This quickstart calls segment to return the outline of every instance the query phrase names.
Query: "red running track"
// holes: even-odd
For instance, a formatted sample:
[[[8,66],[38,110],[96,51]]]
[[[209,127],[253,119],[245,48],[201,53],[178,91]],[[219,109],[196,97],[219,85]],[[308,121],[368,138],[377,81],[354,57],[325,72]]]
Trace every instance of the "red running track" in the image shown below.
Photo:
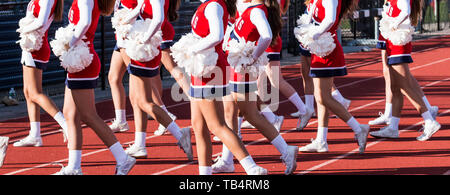
[[[295,174],[378,174],[430,174],[435,175],[450,174],[450,130],[450,103],[446,101],[450,94],[450,71],[448,67],[450,63],[450,36],[442,36],[414,42],[414,63],[410,65],[411,70],[421,85],[432,105],[436,105],[440,107],[438,120],[443,127],[429,141],[423,142],[416,141],[422,121],[420,116],[406,99],[400,123],[401,133],[399,139],[376,139],[369,136],[368,143],[365,154],[358,154],[353,132],[342,120],[334,118],[330,118],[328,141],[330,153],[299,153],[297,161],[298,167]],[[10,136],[10,144],[4,164],[0,171],[1,175],[47,175],[59,171],[60,167],[54,163],[67,164],[68,152],[57,124],[47,114],[43,114],[41,121],[44,147],[17,148],[12,146],[13,142],[25,137],[28,133],[28,118],[26,117],[0,122],[0,136]],[[345,54],[349,70],[349,75],[335,79],[336,84],[343,95],[352,101],[350,111],[360,123],[366,124],[370,120],[378,116],[378,112],[384,110],[384,81],[382,75],[382,68],[379,49],[375,51]],[[179,149],[171,135],[153,136],[153,132],[159,124],[152,120],[148,125],[147,147],[149,156],[145,159],[139,159],[130,174],[135,175],[162,174],[177,175],[198,175],[196,158],[191,162],[187,161],[185,154]],[[114,174],[115,161],[112,155],[89,127],[82,130],[84,135],[82,165],[83,174],[92,175]],[[255,161],[260,165],[268,169],[270,174],[284,174],[284,167],[275,148],[254,129],[244,129],[242,133],[244,142]],[[309,143],[311,138],[315,138],[317,125],[316,119],[312,119],[307,127],[302,132],[294,131],[298,119],[289,116],[296,108],[284,97],[280,97],[279,109],[275,112],[286,117],[281,133],[289,145],[303,146]],[[178,116],[177,122],[180,127],[190,126],[189,102],[175,102],[170,98],[165,99],[168,110]],[[300,64],[283,66],[282,72],[286,80],[302,95]],[[97,109],[101,117],[109,122],[114,116],[112,100],[97,103]],[[125,147],[134,141],[134,125],[131,114],[128,118],[131,131],[115,134]],[[221,143],[213,141],[213,151],[216,157],[221,151]],[[235,159],[236,174],[246,174]],[[194,156],[196,157],[195,138],[192,137]],[[165,89],[163,97],[170,97],[170,91]],[[132,113],[131,106],[127,102],[127,113]],[[372,126],[371,130],[377,130],[383,126]]]

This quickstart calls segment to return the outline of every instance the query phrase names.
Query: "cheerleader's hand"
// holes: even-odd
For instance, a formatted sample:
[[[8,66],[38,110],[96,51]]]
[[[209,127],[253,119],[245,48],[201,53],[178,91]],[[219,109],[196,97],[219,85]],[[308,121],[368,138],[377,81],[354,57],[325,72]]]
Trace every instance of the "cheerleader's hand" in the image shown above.
[[[396,22],[392,23],[389,25],[389,28],[393,30],[393,31],[398,29],[399,24]]]
[[[315,33],[312,37],[314,41],[317,41],[321,35],[320,33]]]

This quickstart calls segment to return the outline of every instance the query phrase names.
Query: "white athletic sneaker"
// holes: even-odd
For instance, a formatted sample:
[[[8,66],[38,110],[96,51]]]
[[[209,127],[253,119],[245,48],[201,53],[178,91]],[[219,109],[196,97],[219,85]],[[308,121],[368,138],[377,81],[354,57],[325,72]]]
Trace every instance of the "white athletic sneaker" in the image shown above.
[[[31,146],[37,147],[41,147],[43,145],[41,137],[31,137],[30,135],[25,138],[14,143],[13,146],[18,147],[33,147]]]
[[[51,175],[83,175],[81,169],[69,169],[66,167],[62,167],[61,170]]]
[[[229,164],[223,160],[221,156],[219,156],[213,161],[215,162],[212,166],[212,173],[231,173],[235,171],[234,163]]]
[[[312,153],[320,153],[327,152],[329,151],[327,142],[326,141],[322,142],[317,141],[312,138],[311,141],[311,143],[305,146],[299,148],[300,153],[301,152]]]
[[[158,128],[159,129],[155,131],[154,134],[155,135],[162,135],[168,132],[168,131],[166,127],[164,127],[161,123]],[[169,112],[167,112],[171,119],[174,121],[178,118],[173,114]]]
[[[300,115],[300,111],[296,111],[298,112],[291,113],[290,116],[293,117],[298,118]],[[312,110],[314,111],[312,116],[316,116],[315,110],[313,108]]]
[[[242,122],[241,127],[241,129],[255,129],[255,127],[247,121],[243,121],[245,122]]]
[[[286,166],[285,175],[289,175],[293,173],[296,170],[297,166],[297,158],[298,150],[299,150],[297,146],[288,146],[287,150],[285,154],[281,156],[282,161]]]
[[[359,134],[355,134],[355,138],[359,147],[359,153],[361,154],[365,152],[365,150],[367,142],[367,138],[369,133],[370,127],[369,125],[360,125],[361,131]]]
[[[177,144],[184,152],[187,156],[189,161],[192,161],[193,159],[193,155],[191,139],[191,133],[190,128],[181,128],[182,136]]]
[[[377,138],[398,138],[399,136],[399,131],[391,128],[390,126],[387,126],[382,128],[378,131],[374,131],[370,132],[370,135]]]
[[[441,126],[437,121],[433,121],[430,123],[426,123],[424,126],[423,134],[418,137],[417,138],[418,141],[425,141],[427,140],[442,127]]]
[[[369,125],[381,125],[388,124],[389,122],[389,118],[381,112],[379,112],[379,117],[375,119],[368,122]]]
[[[300,116],[297,123],[297,127],[296,129],[300,131],[301,130],[302,130],[306,127],[314,112],[314,110],[307,108],[305,114],[301,115]]]
[[[134,166],[136,162],[136,159],[128,155],[127,154],[127,158],[124,164],[116,165],[115,174],[116,175],[127,175],[131,170]]]
[[[120,121],[114,120],[112,124],[109,126],[111,130],[115,133],[118,132],[124,132],[129,130],[129,127],[127,122],[126,121],[122,123],[118,122]]]
[[[274,123],[273,124],[275,128],[276,128],[278,132],[280,132],[284,119],[284,117],[282,116],[276,116],[276,119]]]
[[[6,153],[8,145],[9,137],[0,136],[0,167],[2,167],[4,160],[6,156]]]
[[[147,151],[146,147],[140,147],[135,144],[134,144],[130,146],[124,151],[127,153],[127,154],[135,158],[146,158],[147,156]]]
[[[247,175],[267,175],[268,173],[269,172],[265,169],[257,165],[253,167],[247,172]]]
[[[437,119],[436,118],[438,114],[438,110],[439,110],[438,106],[431,106],[431,109],[429,110],[431,115],[432,115],[433,119]]]

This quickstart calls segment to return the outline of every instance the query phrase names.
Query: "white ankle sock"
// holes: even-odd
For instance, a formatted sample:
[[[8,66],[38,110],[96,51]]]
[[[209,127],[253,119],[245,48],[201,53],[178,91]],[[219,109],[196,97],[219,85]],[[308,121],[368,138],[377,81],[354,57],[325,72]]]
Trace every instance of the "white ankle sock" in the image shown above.
[[[386,103],[385,106],[384,116],[387,118],[391,118],[392,116],[392,103]]]
[[[314,95],[305,95],[305,97],[306,107],[310,109],[315,110],[314,107]]]
[[[172,121],[167,127],[167,130],[175,137],[178,142],[182,136],[181,129],[179,127],[175,122],[176,121]]]
[[[115,118],[116,116],[115,121],[116,119],[119,123],[123,123],[126,122],[126,110],[118,109],[119,110],[115,110]]]
[[[127,153],[126,155],[125,151],[120,143],[121,142],[116,142],[116,143],[109,147],[109,149],[113,155],[116,161],[116,163],[120,165],[121,164],[125,163],[125,162],[127,158]]]
[[[290,101],[296,106],[300,114],[302,115],[306,113],[306,107],[305,105],[299,96],[298,93],[295,93],[293,94],[288,98],[289,100]]]
[[[359,123],[358,123],[354,117],[351,117],[346,123],[350,126],[355,133],[356,134],[360,133],[361,132],[361,128]]]
[[[321,143],[327,142],[327,139],[328,127],[318,127],[316,138],[316,141],[319,141]]]
[[[69,150],[69,155],[67,168],[71,170],[81,169],[81,163],[82,151],[80,150]]]
[[[135,142],[134,144],[139,147],[145,147],[146,137],[146,132],[135,132]]]
[[[244,158],[239,161],[242,166],[247,173],[255,166],[257,166],[253,159],[252,159],[251,155],[248,155],[248,156]]]
[[[336,89],[336,90],[332,92],[332,97],[340,103],[342,104],[342,103],[344,99],[344,98],[340,92],[338,92],[340,91]]]
[[[225,144],[223,144],[222,154],[222,158],[226,163],[227,164],[233,164],[233,159],[234,157],[231,151],[227,148]]]
[[[276,116],[267,105],[261,112],[261,113],[269,122],[270,123],[274,124],[273,123],[275,122],[276,118]]]
[[[57,123],[61,126],[62,129],[67,130],[67,126],[66,121],[62,112],[59,112],[54,115],[56,116],[53,116],[54,120],[58,122]]]
[[[389,120],[390,123],[389,126],[391,129],[398,130],[399,128],[399,124],[400,118],[392,116]]]
[[[424,102],[428,110],[430,111],[431,107],[431,106],[426,96],[423,96],[422,99]]]
[[[41,137],[40,122],[30,122],[30,128],[29,135],[32,137],[36,138]]]
[[[425,122],[425,123],[429,122],[434,121],[434,120],[430,112],[431,111],[427,111],[421,114],[421,115]]]
[[[275,148],[279,151],[282,156],[285,155],[288,146],[286,142],[281,135],[278,135],[276,138],[271,141],[271,144],[275,146]]]

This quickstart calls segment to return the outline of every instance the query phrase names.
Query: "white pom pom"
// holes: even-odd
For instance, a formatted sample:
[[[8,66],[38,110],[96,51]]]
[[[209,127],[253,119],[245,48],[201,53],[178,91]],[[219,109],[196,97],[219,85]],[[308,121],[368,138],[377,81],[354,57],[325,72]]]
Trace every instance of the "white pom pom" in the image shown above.
[[[218,55],[215,51],[215,47],[196,53],[192,52],[190,48],[198,43],[202,38],[198,37],[191,33],[189,33],[182,36],[179,41],[174,44],[171,48],[171,55],[176,63],[177,63],[179,67],[184,68],[187,74],[197,77],[202,77],[200,76],[206,75],[214,69],[216,65],[218,59]]]
[[[250,73],[253,77],[257,77],[262,72],[269,61],[265,52],[257,59],[255,63],[253,63],[253,53],[256,47],[255,42],[249,42],[251,41],[246,42],[242,41],[239,42],[235,39],[231,39],[228,44],[229,45],[228,50],[228,56],[227,60],[230,65],[236,72],[241,73]]]
[[[147,19],[143,20],[139,20],[134,23],[132,28],[126,37],[124,44],[126,51],[127,55],[132,59],[141,62],[146,62],[150,61],[160,54],[158,48],[161,44],[162,40],[162,33],[160,30],[151,37],[149,43],[144,43],[145,40],[141,40],[144,38],[147,31],[151,23],[151,19]]]
[[[27,15],[26,17],[22,18],[19,22],[19,27],[16,31],[20,33],[19,38],[20,36],[20,40],[15,43],[19,43],[20,46],[23,51],[26,51],[31,52],[39,50],[42,46],[43,42],[44,32],[41,30],[37,30],[26,33],[22,33],[24,27],[34,22],[37,18],[36,18],[32,15]]]
[[[295,28],[294,31],[295,36],[299,41],[302,45],[304,47],[310,51],[313,54],[322,58],[332,53],[336,47],[335,41],[333,37],[336,36],[328,32],[326,32],[320,35],[318,39],[316,40],[313,39],[314,34],[318,31],[318,27],[312,24],[306,24],[308,25],[303,25]]]
[[[396,30],[395,28],[395,30],[391,28],[391,24],[397,23],[397,19],[389,16],[385,13],[387,13],[387,6],[385,6],[383,11],[382,14],[382,18],[380,21],[380,25],[379,29],[382,36],[389,40],[395,45],[405,45],[410,42],[412,41],[412,35],[415,31],[414,27],[409,24],[400,24]]]
[[[130,10],[123,8],[125,9],[120,9],[114,12],[114,14],[111,18],[112,28],[116,29],[115,30],[115,33],[117,37],[117,39],[125,39],[126,35],[129,33],[132,28],[132,23],[128,24],[123,24],[127,16],[130,12]]]
[[[83,41],[79,41],[73,46],[67,50],[66,45],[68,45],[72,38],[74,33],[74,28],[75,28],[73,24],[69,24],[68,26],[57,29],[55,33],[55,40],[52,40],[50,43],[53,53],[58,56],[61,62],[61,66],[70,73],[74,73],[79,72],[83,70],[90,65],[93,59],[93,54],[91,54],[87,43]]]

